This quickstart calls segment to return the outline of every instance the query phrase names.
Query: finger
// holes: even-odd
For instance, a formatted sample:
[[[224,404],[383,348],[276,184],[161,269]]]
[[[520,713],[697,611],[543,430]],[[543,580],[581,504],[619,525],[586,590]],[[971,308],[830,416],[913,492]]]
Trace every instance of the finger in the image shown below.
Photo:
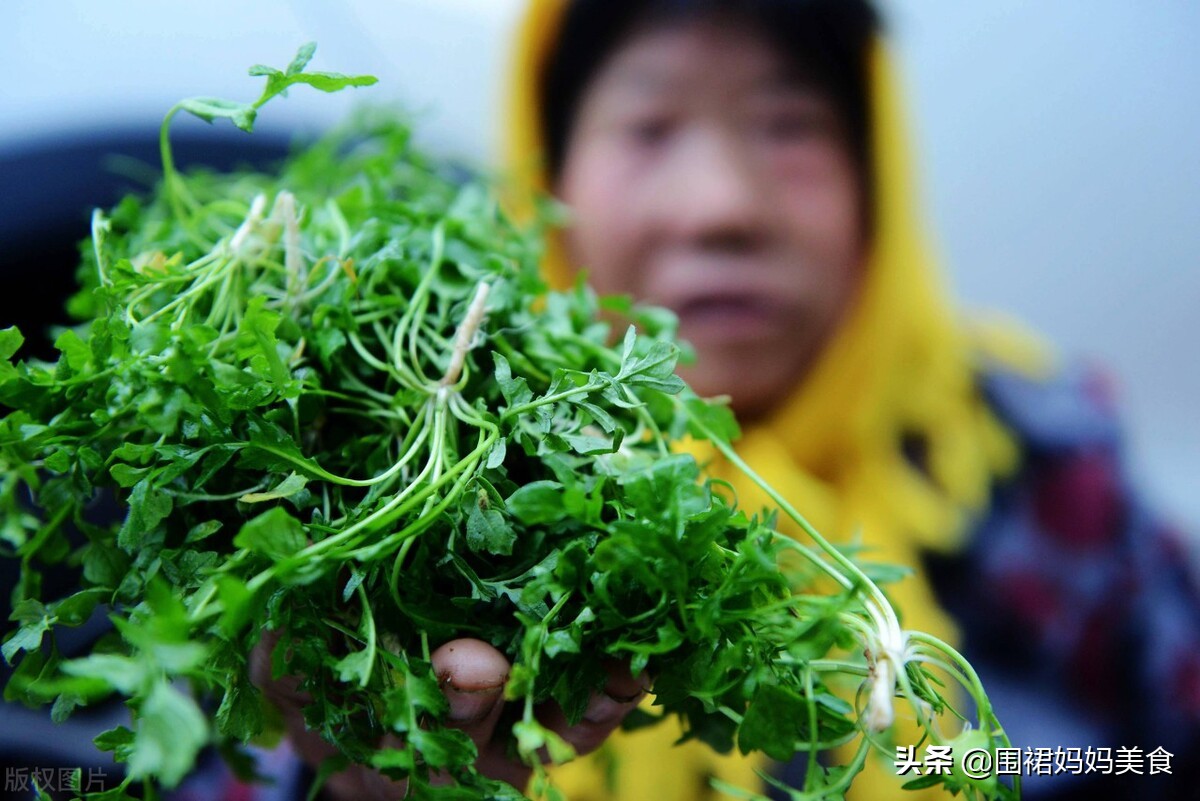
[[[407,782],[390,779],[380,771],[363,766],[354,766],[348,771],[359,786],[358,795],[346,796],[346,801],[399,801],[406,797]],[[393,734],[385,734],[378,746],[381,750],[392,749],[402,750],[405,746],[403,740]]]
[[[262,630],[259,640],[253,648],[249,656],[249,674],[252,683],[261,689],[264,685],[271,681],[271,656],[281,636],[281,631]]]
[[[631,672],[628,661],[609,660],[604,663],[608,676],[603,692],[607,696],[624,704],[640,702],[650,688],[651,684],[648,673],[644,670],[635,676]]]
[[[264,631],[259,642],[252,650],[249,659],[249,670],[251,682],[261,690],[266,698],[285,712],[308,705],[312,700],[308,694],[299,691],[300,679],[294,676],[272,677],[272,656],[282,637],[282,631]]]
[[[545,704],[538,710],[539,720],[573,747],[578,755],[584,755],[597,749],[613,732],[630,712],[638,706],[648,690],[648,678],[645,672],[636,677],[631,674],[627,663],[611,662],[605,665],[608,672],[608,679],[603,689],[593,694],[580,722],[571,726],[560,706],[553,702]]]
[[[260,689],[264,696],[279,709],[289,742],[296,755],[315,772],[325,760],[338,755],[338,750],[323,739],[318,732],[308,729],[302,709],[313,701],[310,695],[299,691],[300,678],[288,675],[273,679],[272,657],[276,648],[280,647],[282,631],[263,631],[260,640],[251,651],[249,658],[249,672],[252,683]],[[361,766],[352,766],[328,777],[322,789],[322,796],[333,801],[398,801],[404,797],[405,785],[391,781],[375,770]]]
[[[449,704],[448,725],[462,730],[473,740],[481,752],[491,739],[503,708],[502,696],[504,685],[509,675],[510,665],[502,653],[483,641],[463,638],[445,643],[432,654],[431,661],[440,686]]]

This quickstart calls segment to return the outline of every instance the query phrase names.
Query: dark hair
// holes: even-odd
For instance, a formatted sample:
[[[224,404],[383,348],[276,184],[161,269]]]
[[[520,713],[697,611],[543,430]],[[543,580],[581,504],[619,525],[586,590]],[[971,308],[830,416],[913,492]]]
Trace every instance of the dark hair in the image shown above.
[[[567,9],[557,41],[549,55],[541,86],[542,131],[551,178],[557,177],[562,166],[567,140],[583,92],[599,66],[639,25],[717,14],[747,22],[770,38],[808,80],[830,95],[844,118],[855,154],[865,173],[869,165],[867,141],[868,128],[866,58],[866,46],[880,26],[878,14],[868,0],[573,0]]]

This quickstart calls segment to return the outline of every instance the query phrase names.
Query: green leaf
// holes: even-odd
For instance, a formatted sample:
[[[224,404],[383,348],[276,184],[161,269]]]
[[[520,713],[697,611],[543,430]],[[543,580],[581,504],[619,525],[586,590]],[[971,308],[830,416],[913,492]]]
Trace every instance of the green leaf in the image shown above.
[[[296,55],[285,71],[287,75],[294,75],[302,72],[314,56],[317,46],[315,41],[311,41],[302,45],[299,49]]]
[[[82,556],[84,578],[92,584],[110,589],[118,587],[129,569],[129,558],[119,549],[101,542],[94,542],[86,546]]]
[[[68,692],[64,692],[56,698],[51,708],[51,718],[54,723],[60,724],[66,721],[77,707],[84,704],[86,699],[82,696],[76,693]]]
[[[24,342],[24,338],[19,329],[15,326],[11,326],[0,330],[0,359],[5,360],[10,360],[19,349]]]
[[[505,505],[510,514],[522,522],[530,525],[550,523],[561,519],[566,515],[562,505],[562,485],[552,481],[535,481],[524,485],[511,494],[506,500]]]
[[[64,599],[50,604],[50,610],[58,624],[69,626],[80,626],[90,618],[100,602],[109,593],[104,588],[82,590]]]
[[[70,470],[72,465],[70,452],[65,449],[59,449],[46,458],[43,463],[46,468],[60,474],[65,474]]]
[[[659,340],[653,341],[645,355],[635,357],[626,340],[627,351],[620,370],[615,379],[631,386],[640,386],[672,394],[680,392],[685,386],[675,373],[679,350],[674,344]]]
[[[474,551],[481,551],[498,555],[510,555],[517,538],[517,534],[504,518],[503,514],[495,509],[481,509],[477,503],[471,503],[467,523],[467,545]]]
[[[131,695],[145,684],[151,675],[148,667],[145,662],[128,656],[104,653],[95,653],[88,656],[62,663],[62,670],[69,675],[102,680],[107,685],[126,695]]]
[[[110,469],[110,473],[119,486],[127,488],[135,485],[144,478],[150,472],[150,468],[141,468],[122,463],[115,463]]]
[[[228,678],[225,692],[215,718],[218,732],[244,742],[262,732],[265,718],[263,711],[263,699],[261,694],[242,671],[234,671]]]
[[[26,340],[14,326],[13,326],[6,329],[0,329],[0,386],[4,386],[13,379],[19,380],[20,374],[17,368],[13,366],[12,358]]]
[[[353,683],[364,686],[368,683],[373,666],[373,654],[368,650],[355,651],[336,661],[335,666],[339,680],[346,683]]]
[[[26,599],[17,604],[10,618],[19,621],[23,624],[3,645],[0,649],[6,662],[10,664],[17,653],[21,651],[32,651],[40,648],[43,636],[50,628],[51,620],[42,604],[32,599]]]
[[[241,451],[238,461],[238,467],[251,470],[261,470],[275,472],[285,472],[297,469],[311,478],[322,477],[323,470],[315,463],[303,455],[294,439],[277,426],[265,421],[251,419],[248,426],[251,433],[249,446]]]
[[[632,325],[627,327],[622,343],[621,361],[622,367],[631,362],[638,339],[636,327]]]
[[[171,512],[173,508],[173,499],[152,486],[149,478],[143,478],[135,484],[128,499],[129,510],[124,524],[119,531],[117,541],[121,548],[131,553],[142,547],[148,537]]]
[[[268,87],[256,105],[260,105],[267,100],[295,85],[304,84],[323,92],[330,93],[351,87],[364,87],[374,85],[378,81],[377,77],[366,75],[347,75],[329,72],[312,72],[286,75],[268,75]]]
[[[275,507],[252,519],[243,525],[234,539],[234,545],[274,558],[278,558],[291,556],[307,545],[303,525],[288,513],[283,507]]]
[[[612,434],[617,429],[617,422],[613,415],[599,405],[584,400],[576,401],[576,404],[585,409],[591,417],[594,422],[606,433]]]
[[[370,755],[370,764],[378,769],[399,771],[402,775],[406,775],[413,770],[415,763],[413,752],[406,748],[397,748],[384,746]]]
[[[126,762],[132,753],[135,740],[135,735],[132,730],[124,726],[118,726],[103,732],[92,740],[98,749],[105,752],[112,752],[116,761],[121,762]]]
[[[706,440],[714,436],[725,442],[734,442],[740,437],[740,430],[732,411],[726,404],[689,396],[684,402],[688,417],[688,433],[694,437]]]
[[[308,479],[294,472],[289,475],[272,490],[265,492],[246,493],[239,498],[240,502],[250,504],[279,499],[288,498],[296,494],[306,486]]]
[[[219,521],[215,520],[208,520],[196,524],[188,531],[185,537],[185,543],[197,543],[209,537],[221,529],[223,524]]]
[[[801,723],[807,720],[808,705],[801,696],[785,688],[771,684],[763,684],[756,691],[750,706],[737,730],[738,748],[744,755],[754,751],[761,751],[777,761],[788,761],[793,757]]]
[[[518,751],[527,759],[537,758],[536,754],[541,748],[545,748],[552,762],[556,764],[561,764],[571,760],[575,757],[575,751],[562,737],[538,723],[523,720],[515,723],[512,730],[517,742]]]
[[[509,675],[509,678],[504,687],[504,696],[507,701],[514,701],[524,698],[532,693],[536,677],[536,673],[528,664],[518,663],[513,665]]]
[[[429,766],[436,769],[469,764],[473,763],[478,754],[474,743],[466,733],[458,729],[443,729],[439,730],[417,729],[408,733],[409,742],[420,752]]]
[[[280,314],[265,307],[266,298],[261,295],[251,299],[239,326],[239,338],[247,338],[256,344],[258,353],[262,356],[268,369],[260,373],[261,377],[271,380],[277,391],[284,393],[292,377],[279,352],[279,342],[275,334],[283,319]]]
[[[589,435],[580,435],[564,434],[563,438],[575,452],[584,455],[595,455],[613,453],[620,447],[621,436],[613,437],[608,437]]]
[[[112,453],[113,457],[119,459],[144,465],[157,454],[152,444],[145,444],[130,442],[124,442],[117,447]]]
[[[840,622],[836,617],[815,615],[802,624],[788,650],[795,659],[807,661],[823,657],[835,644],[842,631]]]
[[[179,108],[211,124],[218,119],[229,119],[235,126],[244,131],[252,132],[257,112],[253,105],[239,102],[209,97],[194,97],[182,101],[178,104]]]
[[[242,580],[229,574],[217,577],[218,596],[221,602],[222,608],[220,623],[222,630],[230,637],[235,636],[248,622],[253,613],[254,595]]]
[[[410,725],[421,716],[426,714],[438,719],[443,718],[449,710],[449,704],[439,686],[437,678],[433,674],[431,666],[426,663],[415,661],[394,671],[395,685],[383,695],[386,723],[396,732],[405,733],[414,727]]]
[[[314,332],[311,339],[323,364],[329,366],[333,364],[333,360],[346,345],[348,341],[344,332],[335,328],[323,328]]]
[[[495,365],[494,376],[506,403],[510,407],[518,406],[532,401],[532,394],[525,379],[519,377],[513,378],[509,361],[501,354],[493,351],[493,358]]]
[[[374,76],[364,75],[347,76],[338,73],[320,72],[303,72],[315,53],[316,45],[313,41],[301,46],[297,54],[284,72],[261,65],[256,65],[250,68],[249,75],[267,78],[267,84],[259,98],[253,103],[253,108],[260,107],[274,97],[283,93],[293,85],[305,84],[323,92],[335,92],[348,87],[360,87],[373,85],[378,81]]]
[[[507,452],[507,447],[504,439],[498,439],[489,452],[484,466],[489,469],[494,469],[500,467],[504,462]]]
[[[136,778],[155,776],[168,788],[174,788],[193,767],[196,756],[208,740],[208,726],[204,715],[194,701],[165,682],[161,681],[154,684],[153,688],[140,707],[135,725],[135,737],[129,760],[130,774]]]
[[[55,346],[62,354],[64,359],[74,372],[81,372],[85,370],[91,361],[91,350],[88,344],[83,341],[73,329],[65,329],[56,339]]]
[[[579,628],[573,627],[569,629],[560,629],[549,633],[544,647],[546,655],[553,658],[561,654],[575,654],[580,653],[582,633]]]

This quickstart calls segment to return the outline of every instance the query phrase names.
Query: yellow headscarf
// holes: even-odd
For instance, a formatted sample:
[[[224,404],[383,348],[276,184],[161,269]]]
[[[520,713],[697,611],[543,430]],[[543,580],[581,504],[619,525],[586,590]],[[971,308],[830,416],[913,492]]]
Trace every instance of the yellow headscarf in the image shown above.
[[[907,142],[892,62],[882,41],[876,40],[868,52],[871,162],[874,168],[872,249],[856,303],[802,384],[764,421],[746,428],[736,447],[743,458],[827,536],[844,541],[859,532],[870,560],[918,567],[922,550],[952,551],[961,544],[966,523],[985,506],[993,480],[1014,470],[1019,456],[1016,444],[979,397],[972,374],[973,356],[982,351],[1032,372],[1047,369],[1047,353],[1009,327],[967,332],[954,315],[916,213]],[[698,744],[667,750],[678,736],[678,728],[661,726],[629,735],[617,734],[602,754],[560,768],[555,777],[572,801],[611,798],[663,801],[712,797],[706,779],[716,776],[744,787],[761,786],[752,770],[766,766],[757,758],[719,757]],[[546,176],[538,167],[542,151],[538,81],[556,37],[568,0],[532,0],[519,35],[506,119],[508,164],[535,192],[547,192]],[[900,610],[905,628],[923,630],[954,644],[958,637],[953,623],[938,606],[927,579],[920,574],[886,589]],[[898,796],[899,783],[882,761],[872,761],[854,783],[850,799],[879,799]],[[759,490],[727,466],[715,461],[709,472],[734,483],[741,506],[753,510],[770,504]],[[564,284],[571,276],[559,241],[551,239],[544,270],[552,282]],[[913,467],[901,448],[906,436],[923,440],[928,475]],[[937,791],[904,794],[904,798],[947,797]]]

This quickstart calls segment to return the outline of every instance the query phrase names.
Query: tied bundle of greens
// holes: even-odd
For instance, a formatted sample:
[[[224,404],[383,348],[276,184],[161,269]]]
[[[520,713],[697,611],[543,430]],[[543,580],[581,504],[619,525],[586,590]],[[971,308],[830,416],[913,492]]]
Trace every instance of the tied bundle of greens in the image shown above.
[[[633,715],[632,725],[678,715],[689,738],[782,759],[851,744],[848,763],[829,768],[812,758],[799,798],[838,797],[875,747],[890,758],[894,698],[906,698],[930,742],[991,750],[1008,743],[972,670],[953,650],[929,636],[904,631],[871,575],[819,536],[790,505],[752,474],[729,445],[738,430],[727,408],[698,398],[677,377],[672,315],[596,296],[582,285],[567,293],[548,292],[538,273],[539,232],[509,223],[484,185],[455,183],[411,149],[408,130],[391,114],[369,113],[292,157],[278,173],[180,174],[172,162],[166,126],[179,110],[251,129],[258,107],[294,84],[331,91],[374,79],[307,72],[311,45],[284,71],[254,67],[269,83],[255,104],[197,98],[171,109],[162,134],[164,180],[149,201],[127,198],[111,213],[96,213],[71,311],[85,322],[58,335],[56,363],[11,362],[22,340],[15,328],[0,332],[0,401],[10,410],[0,423],[0,539],[22,566],[4,658],[17,664],[5,697],[52,706],[56,720],[114,693],[126,699],[132,723],[98,734],[97,745],[128,765],[126,782],[102,796],[110,801],[180,783],[204,746],[217,745],[236,769],[250,771],[241,748],[272,729],[270,710],[249,678],[248,656],[267,630],[281,633],[273,672],[301,677],[307,724],[339,750],[325,772],[360,763],[405,780],[416,798],[521,798],[521,792],[474,771],[475,744],[444,722],[447,707],[430,664],[430,649],[457,636],[483,639],[510,657],[511,749],[535,769],[531,793],[556,796],[540,759],[568,760],[571,748],[535,718],[534,705],[553,698],[574,722],[606,677],[603,659],[621,659],[655,677],[655,709]],[[749,513],[677,445],[688,439],[748,472],[812,538],[803,544],[776,533],[771,516]],[[945,736],[936,720],[947,705],[933,667],[968,689],[980,724]],[[101,614],[116,627],[83,657],[63,659],[53,633]],[[927,778],[974,798],[1011,795],[994,777],[972,778],[957,769]],[[68,566],[81,570],[81,587],[66,598],[41,598],[42,574]],[[622,315],[639,324],[615,340],[606,319]],[[378,747],[390,731],[404,747]]]

